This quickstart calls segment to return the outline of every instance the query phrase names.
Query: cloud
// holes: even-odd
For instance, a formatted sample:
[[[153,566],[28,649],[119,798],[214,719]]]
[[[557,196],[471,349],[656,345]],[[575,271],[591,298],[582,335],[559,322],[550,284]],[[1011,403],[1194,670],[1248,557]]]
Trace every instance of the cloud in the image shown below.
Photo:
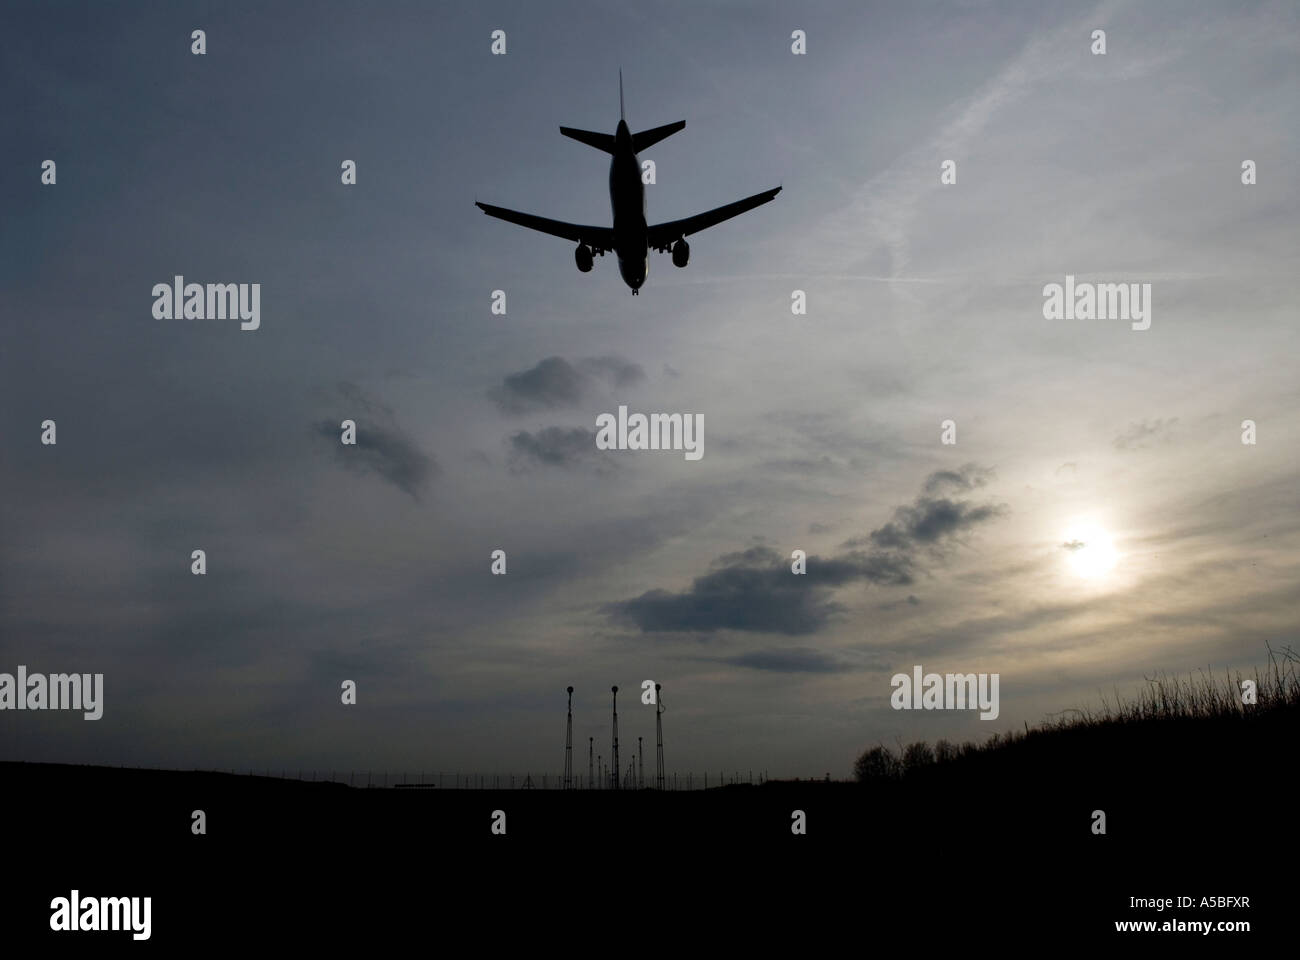
[[[690,590],[679,593],[653,589],[637,597],[609,605],[604,611],[614,619],[634,625],[643,632],[714,632],[722,629],[792,635],[810,634],[820,629],[839,608],[830,599],[827,591],[792,574],[782,558],[769,548],[758,547],[725,560],[722,568],[695,579]],[[809,557],[809,576],[823,568],[819,558]]]
[[[1086,542],[1076,539],[1061,544],[1062,548],[1072,552],[1082,549],[1087,546]]]
[[[925,494],[934,494],[947,490],[953,492],[969,491],[986,485],[992,475],[992,471],[974,464],[967,464],[955,471],[938,471],[928,476],[923,489]]]
[[[1157,442],[1167,442],[1170,438],[1170,431],[1179,419],[1175,417],[1170,419],[1157,419],[1153,421],[1144,420],[1140,423],[1133,423],[1122,433],[1113,440],[1114,447],[1122,450],[1147,448]]]
[[[869,541],[877,547],[909,550],[918,545],[937,545],[963,531],[998,515],[1004,509],[997,505],[974,506],[964,501],[955,501],[944,498],[919,498],[915,505],[896,508],[894,520],[869,534]]]
[[[911,584],[922,568],[915,554],[922,547],[933,553],[961,533],[1000,515],[1006,508],[993,504],[976,506],[966,502],[930,497],[923,492],[911,506],[897,508],[893,522],[848,545],[871,545],[869,550],[854,549],[833,557],[808,556],[805,575],[792,574],[789,559],[762,545],[716,558],[711,572],[695,578],[689,589],[675,593],[660,589],[605,606],[604,612],[614,620],[631,624],[643,632],[713,632],[726,629],[748,632],[803,635],[821,631],[842,608],[832,597],[835,588],[857,583],[891,586]],[[971,465],[955,473],[939,472],[928,477],[922,490],[972,489],[985,483],[990,472]]]
[[[596,462],[599,470],[611,469],[614,461],[596,458],[597,449],[595,443],[596,433],[582,428],[567,428],[552,426],[535,432],[521,431],[510,437],[511,463],[517,469],[530,462],[546,466],[572,467],[587,462]]]
[[[548,357],[530,369],[505,376],[501,385],[490,390],[487,394],[504,414],[517,415],[536,410],[575,407],[599,385],[614,389],[623,389],[642,381],[645,375],[640,366],[615,355],[580,359],[576,365],[559,356]]]
[[[504,413],[517,414],[536,409],[545,409],[576,405],[583,396],[583,376],[564,358],[556,356],[542,360],[531,369],[505,376],[501,386],[490,391],[489,395]]]
[[[838,660],[818,651],[807,648],[788,648],[782,649],[755,651],[728,658],[723,658],[722,662],[736,666],[760,670],[787,673],[831,673],[844,671],[848,667]]]
[[[912,607],[919,606],[921,603],[920,599],[913,594],[909,594],[904,600],[890,600],[876,605],[876,609],[887,611],[895,610],[903,606]]]
[[[923,492],[912,505],[898,507],[891,521],[864,537],[853,538],[845,543],[845,547],[872,546],[879,549],[910,551],[920,546],[936,549],[962,532],[999,515],[1005,508],[996,504],[974,505],[966,501],[932,495],[941,491],[968,492],[985,485],[991,475],[990,471],[968,463],[957,471],[939,471],[930,475],[923,486]]]
[[[578,361],[578,369],[587,376],[605,381],[614,388],[622,388],[634,385],[645,378],[644,370],[638,365],[615,355],[602,356]]]
[[[1059,78],[1066,58],[1062,55],[1099,15],[1095,11],[1049,32],[1039,32],[989,79],[973,89],[966,98],[953,106],[940,128],[929,139],[906,152],[855,191],[847,203],[828,220],[816,250],[823,269],[839,273],[854,270],[875,252],[882,249],[889,259],[888,280],[903,279],[911,262],[910,243],[915,233],[912,223],[920,206],[939,188],[937,177],[932,174],[932,158],[968,156],[997,116],[1047,79]]]
[[[417,500],[426,487],[430,478],[438,473],[436,461],[419,449],[411,439],[397,426],[392,409],[374,399],[354,384],[344,382],[338,385],[338,394],[344,400],[338,420],[317,422],[314,431],[331,442],[338,462],[355,472],[362,473],[372,472]],[[342,419],[353,419],[356,424],[356,445],[345,445],[340,442]]]

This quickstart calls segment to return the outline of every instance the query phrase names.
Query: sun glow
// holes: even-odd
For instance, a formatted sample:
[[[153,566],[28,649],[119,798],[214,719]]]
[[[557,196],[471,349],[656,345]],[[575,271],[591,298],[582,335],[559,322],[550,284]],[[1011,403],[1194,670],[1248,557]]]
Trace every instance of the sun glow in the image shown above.
[[[1119,557],[1110,535],[1100,526],[1090,523],[1082,523],[1069,528],[1062,545],[1067,554],[1067,561],[1072,572],[1081,577],[1093,579],[1103,576],[1113,569]]]

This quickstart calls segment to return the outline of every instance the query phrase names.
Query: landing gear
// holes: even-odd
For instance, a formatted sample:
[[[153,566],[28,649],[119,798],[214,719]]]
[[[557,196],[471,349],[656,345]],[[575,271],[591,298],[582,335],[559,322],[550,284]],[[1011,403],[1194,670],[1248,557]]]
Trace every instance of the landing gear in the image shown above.
[[[632,295],[635,296],[639,295],[639,289],[633,287],[632,291]]]

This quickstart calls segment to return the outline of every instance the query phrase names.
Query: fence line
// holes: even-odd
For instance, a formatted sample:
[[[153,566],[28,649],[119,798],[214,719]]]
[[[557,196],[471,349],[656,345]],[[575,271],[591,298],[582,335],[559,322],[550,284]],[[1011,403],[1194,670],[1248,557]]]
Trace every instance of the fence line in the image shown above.
[[[306,782],[335,783],[362,789],[390,789],[517,790],[521,789],[564,790],[562,774],[534,772],[493,774],[435,771],[422,771],[418,773],[368,770],[330,770],[255,768],[192,769],[188,770],[122,765],[102,765],[110,769],[174,773],[200,773],[269,778]],[[761,785],[771,780],[767,770],[697,773],[692,772],[665,774],[665,791],[690,791],[737,785]],[[575,774],[572,779],[572,790],[615,789],[612,776],[593,778]],[[655,776],[626,776],[620,781],[619,789],[632,791],[655,788]],[[790,778],[785,781],[805,784],[849,782],[833,779],[828,774],[819,778]]]
[[[193,771],[227,773],[238,776],[254,776],[310,782],[333,782],[356,788],[391,789],[517,790],[522,789],[565,790],[562,774],[533,772],[490,774],[440,771],[402,772],[366,770],[362,771],[265,769],[232,769],[215,771]],[[767,771],[734,771],[697,774],[693,772],[665,774],[665,791],[690,791],[742,784],[760,785],[768,781]],[[615,789],[612,776],[591,778],[584,774],[574,774],[570,790]],[[619,790],[653,789],[655,785],[653,776],[629,778],[625,776],[619,783]],[[828,774],[824,781],[820,778],[807,778],[801,782],[830,782]]]

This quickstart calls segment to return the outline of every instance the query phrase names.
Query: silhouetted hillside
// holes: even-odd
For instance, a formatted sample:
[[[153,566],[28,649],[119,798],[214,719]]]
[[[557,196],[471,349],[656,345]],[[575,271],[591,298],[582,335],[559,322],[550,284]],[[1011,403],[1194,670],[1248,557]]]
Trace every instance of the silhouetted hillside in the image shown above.
[[[14,936],[45,936],[51,899],[75,889],[106,895],[147,894],[154,897],[154,939],[172,942],[244,941],[252,935],[330,940],[396,911],[409,919],[433,910],[446,930],[485,930],[507,920],[520,929],[545,929],[550,922],[653,915],[656,905],[704,921],[802,910],[811,931],[828,932],[862,914],[876,924],[967,922],[986,930],[990,942],[1114,940],[1114,921],[1144,917],[1129,907],[1132,896],[1250,896],[1249,910],[1219,911],[1213,919],[1247,918],[1256,925],[1251,945],[1277,934],[1285,889],[1271,871],[1294,804],[1285,782],[1300,725],[1294,657],[1256,678],[1259,703],[1249,708],[1234,703],[1238,682],[1154,680],[1146,699],[1068,715],[1031,730],[960,748],[914,746],[902,752],[870,749],[858,764],[865,782],[780,781],[685,792],[428,789],[370,789],[254,776],[0,762],[8,853],[23,875],[5,904]],[[206,835],[191,832],[195,809],[206,813]],[[506,814],[506,834],[491,832],[496,811]],[[1097,810],[1106,812],[1106,834],[1092,832]]]
[[[1293,754],[1300,725],[1300,656],[1289,648],[1277,654],[1270,650],[1269,667],[1251,677],[1202,674],[1184,679],[1167,675],[1148,679],[1146,688],[1136,701],[1105,701],[1098,708],[1068,710],[1034,728],[993,735],[983,743],[916,742],[894,749],[880,743],[859,755],[854,768],[859,783],[881,790],[923,790],[940,783],[1024,779],[1080,788],[1136,786],[1156,777],[1167,784],[1202,779],[1204,791],[1215,792],[1217,783],[1238,789],[1243,764],[1255,771],[1268,770]],[[1246,682],[1253,683],[1253,692],[1246,694]]]

